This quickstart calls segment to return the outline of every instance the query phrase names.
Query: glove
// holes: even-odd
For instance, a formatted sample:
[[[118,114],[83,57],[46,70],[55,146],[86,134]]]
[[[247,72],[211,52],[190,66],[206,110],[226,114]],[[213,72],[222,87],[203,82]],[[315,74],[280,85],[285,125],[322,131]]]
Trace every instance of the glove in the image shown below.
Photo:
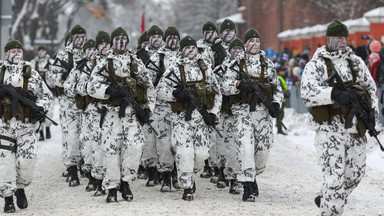
[[[39,106],[38,105],[38,109],[33,111],[32,114],[34,117],[35,118],[38,120],[40,120],[45,116],[45,112],[43,107]]]
[[[268,111],[271,116],[271,117],[275,118],[278,117],[280,109],[280,107],[279,103],[275,102],[272,102],[272,104],[274,108],[275,109],[272,109],[268,110]]]
[[[349,105],[354,100],[356,93],[352,91],[346,90],[342,90],[338,88],[333,88],[331,95],[331,98],[337,102],[341,105]]]
[[[209,115],[204,118],[205,123],[209,126],[212,126],[216,124],[216,120],[217,118],[215,114],[211,113],[209,113]]]
[[[66,80],[69,74],[69,72],[65,72],[63,73],[62,74],[61,79],[64,80]]]
[[[172,93],[172,94],[179,102],[188,101],[189,99],[187,92],[186,92],[182,90],[174,90]]]
[[[225,50],[223,46],[222,47],[221,42],[217,43],[211,46],[211,48],[215,55],[215,65],[220,65],[222,63],[226,56],[227,55]]]
[[[138,116],[139,120],[142,122],[147,123],[149,120],[151,112],[149,108],[144,108],[143,110],[145,114],[143,115],[145,116]]]
[[[2,85],[0,85],[0,99],[4,98],[7,94],[6,92],[2,87]]]
[[[241,90],[242,91],[246,91],[251,92],[255,90],[252,84],[253,83],[251,83],[244,81],[240,81],[240,82],[237,88]]]
[[[120,98],[124,97],[124,95],[122,91],[118,88],[110,87],[108,87],[105,92],[106,94],[110,95],[111,98]]]

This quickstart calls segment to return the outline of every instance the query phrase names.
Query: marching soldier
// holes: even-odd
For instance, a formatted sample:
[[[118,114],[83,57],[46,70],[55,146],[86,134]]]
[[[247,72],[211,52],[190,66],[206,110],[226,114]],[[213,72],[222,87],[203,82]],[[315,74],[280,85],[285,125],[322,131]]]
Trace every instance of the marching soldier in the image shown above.
[[[151,56],[158,50],[159,50],[162,45],[163,39],[163,33],[162,29],[158,26],[156,25],[154,25],[150,27],[147,32],[148,40],[148,44],[149,45],[145,46],[145,50],[148,52],[149,56]]]
[[[255,201],[255,197],[259,195],[256,179],[256,175],[261,174],[265,169],[266,165],[273,142],[273,125],[272,118],[276,118],[278,115],[283,96],[274,66],[273,62],[265,56],[265,52],[260,50],[261,38],[258,32],[254,29],[250,29],[245,32],[244,38],[246,51],[244,58],[238,59],[230,65],[229,70],[225,73],[222,88],[223,94],[230,96],[230,100],[232,104],[231,111],[234,116],[235,124],[233,131],[236,143],[239,147],[241,162],[241,170],[236,179],[244,185],[243,201]]]
[[[104,143],[107,151],[105,161],[106,171],[103,185],[108,191],[107,202],[117,202],[117,190],[120,189],[123,199],[129,201],[133,200],[133,195],[130,189],[128,181],[136,179],[136,172],[139,166],[142,149],[144,142],[143,129],[141,123],[148,123],[150,114],[154,108],[155,102],[155,93],[151,78],[145,71],[145,67],[141,60],[137,59],[135,54],[132,50],[128,50],[128,45],[129,39],[127,33],[122,27],[118,27],[111,33],[112,49],[108,52],[107,61],[100,61],[93,70],[90,83],[88,85],[87,90],[90,96],[101,99],[103,104],[100,125],[102,128],[101,142]]]
[[[52,100],[52,95],[45,83],[37,71],[31,68],[29,62],[23,60],[23,46],[18,40],[11,40],[5,45],[4,50],[5,59],[0,61],[0,125],[0,197],[4,197],[5,201],[4,212],[9,213],[15,212],[15,208],[13,200],[13,193],[17,199],[17,205],[20,209],[24,209],[28,207],[28,202],[25,192],[25,188],[32,182],[34,171],[34,167],[36,162],[37,142],[37,130],[39,125],[39,121],[44,118],[45,112],[49,107]],[[16,110],[11,109],[12,104],[11,100],[16,98],[19,99]],[[30,101],[35,107],[28,106],[25,100]]]

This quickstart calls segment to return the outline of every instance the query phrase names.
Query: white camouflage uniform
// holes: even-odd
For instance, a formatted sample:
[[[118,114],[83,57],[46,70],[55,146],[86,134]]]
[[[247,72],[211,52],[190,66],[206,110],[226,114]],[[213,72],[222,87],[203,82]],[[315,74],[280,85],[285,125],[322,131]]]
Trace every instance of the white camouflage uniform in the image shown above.
[[[127,181],[136,179],[136,172],[139,166],[142,153],[142,148],[144,141],[143,129],[137,119],[134,111],[131,105],[128,105],[125,110],[125,117],[119,118],[118,114],[119,110],[119,106],[115,106],[111,104],[103,104],[107,110],[102,127],[102,143],[105,143],[107,153],[105,158],[106,172],[103,185],[106,189],[114,189],[118,188],[120,184],[120,180]],[[149,76],[145,71],[145,67],[132,51],[119,55],[114,54],[112,50],[109,50],[107,58],[113,60],[113,67],[115,71],[115,75],[123,78],[130,77],[130,70],[131,56],[138,65],[138,71],[135,75],[143,79],[147,88],[147,92],[148,106],[152,112],[154,108],[156,96],[152,82]],[[92,73],[91,80],[87,89],[90,96],[104,100],[109,99],[109,95],[105,93],[106,89],[110,86],[109,82],[104,76],[108,76],[107,71],[100,71],[104,67],[108,67],[107,61],[102,61],[97,64]]]
[[[341,215],[347,198],[352,191],[356,188],[364,175],[366,164],[366,138],[358,136],[356,128],[356,116],[353,120],[353,126],[349,129],[345,129],[344,125],[339,116],[334,116],[330,125],[326,122],[321,124],[315,122],[311,119],[316,131],[315,143],[319,164],[322,168],[323,180],[323,184],[321,188],[321,206],[320,204],[321,215]],[[328,73],[324,58],[330,59],[340,76],[344,82],[351,81],[353,77],[348,63],[348,59],[357,64],[358,72],[356,79],[356,84],[365,87],[369,92],[372,102],[372,106],[375,110],[377,117],[378,109],[378,103],[375,83],[369,71],[361,58],[353,54],[352,50],[348,48],[344,51],[328,52],[325,46],[318,48],[311,61],[307,63],[302,76],[301,87],[301,97],[308,108],[324,105],[330,105],[334,103],[330,96],[333,88],[326,83],[326,79],[328,79]]]
[[[173,146],[176,148],[176,162],[179,185],[184,189],[189,189],[193,187],[195,181],[193,174],[203,168],[204,164],[204,160],[208,158],[208,147],[209,137],[208,128],[201,115],[195,108],[191,115],[191,121],[185,121],[185,109],[178,114],[174,113],[172,128],[173,128],[171,141]],[[196,61],[202,57],[198,54],[192,61],[187,58],[180,58],[172,65],[166,71],[157,87],[158,99],[170,102],[175,102],[176,98],[171,94],[176,88],[176,84],[167,78],[166,77],[172,71],[180,78],[179,65],[185,66],[184,67],[186,82],[195,81],[199,81],[203,79],[202,73]],[[221,96],[220,87],[209,66],[206,72],[206,84],[207,90],[214,90],[217,92],[214,99],[214,104],[213,108],[207,111],[218,116],[221,104]]]
[[[27,117],[24,122],[13,117],[9,120],[7,122],[2,114],[0,121],[0,135],[16,140],[17,149],[16,154],[8,150],[0,148],[0,197],[9,197],[18,189],[22,189],[29,185],[33,179],[35,163],[36,163],[37,144],[37,134],[35,133],[38,127],[39,123],[31,123]],[[37,71],[31,69],[31,76],[28,80],[27,90],[33,93],[37,98],[35,104],[47,110],[48,109],[52,100],[52,94]],[[2,60],[0,63],[0,68],[6,67],[1,85],[10,85],[23,88],[24,77],[23,76],[23,66],[29,65],[29,62],[21,61],[17,64],[11,64],[6,60]],[[8,146],[16,145],[14,143],[0,138],[1,145]],[[8,97],[6,97],[1,100],[1,105],[4,108],[6,101]]]
[[[240,182],[254,182],[257,175],[262,173],[265,170],[270,151],[274,140],[273,129],[273,121],[266,107],[261,103],[256,105],[256,109],[254,112],[250,112],[250,104],[232,104],[231,110],[234,116],[235,122],[233,132],[236,144],[239,146],[240,167],[241,171],[237,176],[237,180]],[[282,103],[283,95],[275,69],[273,62],[265,57],[265,52],[261,50],[258,54],[252,55],[245,54],[245,62],[246,68],[243,68],[250,77],[261,77],[261,64],[260,57],[262,56],[266,64],[264,72],[264,77],[267,81],[277,87],[273,94],[272,102]],[[222,84],[222,91],[224,95],[236,95],[240,93],[240,90],[235,86],[238,82],[239,74],[229,68],[224,76],[224,80]]]

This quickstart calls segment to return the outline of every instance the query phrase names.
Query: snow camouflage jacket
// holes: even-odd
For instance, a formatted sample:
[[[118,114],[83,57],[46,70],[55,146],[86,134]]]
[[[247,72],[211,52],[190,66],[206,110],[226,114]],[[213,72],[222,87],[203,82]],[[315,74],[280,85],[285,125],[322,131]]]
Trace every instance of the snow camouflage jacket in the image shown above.
[[[31,68],[30,74],[28,73],[24,74],[24,66],[30,66],[30,63],[26,61],[21,61],[17,64],[11,64],[6,60],[1,60],[0,63],[1,73],[0,78],[1,76],[0,84],[7,85],[11,85],[16,88],[24,88],[33,94],[32,98],[36,98],[35,104],[44,108],[47,111],[53,98],[52,94],[49,90],[47,86],[37,71]],[[4,97],[0,102],[1,107],[3,108],[2,113],[2,117],[6,114],[4,108],[6,105],[6,100],[9,100],[8,97]],[[30,114],[24,113],[25,109],[21,110],[21,107],[25,106],[18,106],[19,111],[21,116],[28,118]],[[24,79],[29,79],[26,83]],[[22,119],[26,121],[29,119]],[[23,85],[27,83],[27,86]]]
[[[181,80],[180,75],[180,66],[184,68],[185,74],[185,79],[186,83],[195,82],[203,83],[203,74],[199,66],[198,62],[201,57],[199,53],[192,61],[187,58],[180,57],[175,63],[168,68],[162,77],[157,87],[156,87],[158,99],[170,102],[177,102],[176,98],[172,95],[173,91],[177,89],[177,84],[171,81],[167,76],[170,76],[171,79],[176,80],[175,75]],[[220,111],[222,98],[220,90],[220,86],[212,72],[211,68],[208,65],[205,72],[206,80],[204,84],[207,92],[215,92],[215,94],[212,108],[207,110],[212,113],[218,116]],[[175,74],[170,75],[173,71]],[[185,113],[185,109],[183,112]]]
[[[197,41],[197,46],[198,50],[201,55],[203,59],[208,65],[212,65],[214,62],[214,54],[212,50],[211,49],[211,44],[204,41],[204,39],[201,39]]]
[[[355,64],[355,70],[357,70],[356,84],[365,87],[369,93],[372,101],[372,106],[375,110],[376,117],[378,113],[378,100],[376,94],[376,86],[370,73],[363,60],[359,57],[355,55],[349,47],[343,52],[328,52],[325,46],[318,48],[313,57],[306,65],[303,72],[301,83],[301,97],[305,105],[309,108],[311,108],[323,105],[330,105],[335,102],[331,99],[331,93],[333,88],[325,81],[329,78],[326,64],[324,58],[330,59],[344,82],[352,81],[353,79],[352,73],[349,64],[349,60]],[[319,130],[337,132],[342,132],[357,133],[356,124],[356,116],[353,120],[353,127],[349,129],[344,129],[344,123],[341,121],[339,116],[333,116],[331,124],[320,124],[313,121],[311,117],[311,124],[315,129]]]
[[[273,62],[266,57],[264,51],[259,51],[261,52],[255,55],[250,55],[246,54],[244,57],[246,68],[244,65],[244,71],[248,74],[250,78],[260,78],[262,73],[261,60],[263,58],[265,66],[264,71],[264,78],[268,84],[272,84],[274,89],[272,92],[272,98],[271,102],[277,102],[281,106],[283,95],[277,75]],[[240,90],[235,86],[241,80],[239,74],[235,71],[229,68],[235,61],[239,62],[241,58],[237,58],[227,65],[229,67],[226,72],[223,79],[222,88],[222,93],[225,95],[232,96],[240,94]],[[243,104],[237,103],[232,105],[231,112],[239,111],[243,111],[242,114],[249,115],[249,104]],[[261,104],[256,105],[256,111],[267,110],[263,103],[259,103]]]
[[[108,51],[107,60],[103,60],[99,61],[93,70],[92,73],[90,82],[87,87],[87,91],[89,95],[97,99],[106,100],[111,97],[105,93],[106,89],[111,85],[111,82],[107,80],[108,74],[107,70],[103,70],[103,68],[108,69],[108,60],[111,59],[113,63],[113,67],[116,77],[125,78],[131,77],[131,68],[130,69],[131,58],[137,65],[137,70],[133,71],[132,72],[135,76],[143,80],[144,84],[146,88],[147,95],[147,102],[145,105],[153,112],[156,100],[156,97],[154,87],[152,83],[152,79],[146,71],[145,66],[142,61],[137,58],[134,52],[130,50],[123,54],[119,55],[114,53],[112,50]],[[131,106],[127,106],[125,113],[129,113],[133,112],[132,108]]]
[[[44,80],[46,80],[45,75],[46,77],[46,72],[48,72],[52,63],[53,63],[53,58],[52,60],[48,54],[43,58],[40,58],[37,56],[32,60],[30,62],[31,67],[37,71],[41,75]]]

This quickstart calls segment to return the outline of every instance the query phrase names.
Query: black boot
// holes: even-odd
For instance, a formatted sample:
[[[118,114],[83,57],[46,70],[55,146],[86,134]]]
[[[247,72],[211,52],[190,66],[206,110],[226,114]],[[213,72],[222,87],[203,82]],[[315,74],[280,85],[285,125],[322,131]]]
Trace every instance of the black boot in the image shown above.
[[[181,189],[180,188],[180,186],[178,182],[178,179],[176,166],[174,166],[174,169],[172,171],[172,182],[173,188],[175,188],[177,190]]]
[[[319,207],[320,208],[321,201],[322,195],[319,195],[315,197],[314,201],[318,208]]]
[[[255,181],[253,183],[253,193],[252,194],[256,197],[258,197],[259,193],[258,186],[255,178]]]
[[[70,177],[69,181],[69,185],[70,187],[74,187],[80,185],[79,179],[77,171],[77,166],[76,165],[68,167],[69,177]]]
[[[170,192],[171,190],[171,174],[172,176],[171,172],[167,171],[162,173],[162,177],[163,181],[162,186],[160,191],[163,192]]]
[[[28,202],[25,194],[25,190],[23,189],[17,189],[15,193],[14,193],[17,199],[17,205],[20,209],[24,209],[28,207]]]
[[[157,179],[157,171],[155,167],[148,167],[147,170],[148,176],[148,180],[146,184],[147,187],[152,187],[157,185],[158,184]]]
[[[95,191],[97,186],[96,183],[96,179],[92,177],[90,172],[88,171],[84,171],[85,176],[86,176],[89,181],[88,180],[88,185],[86,186],[86,190],[87,192],[94,191]]]
[[[211,178],[212,176],[212,170],[210,166],[209,168],[208,159],[207,159],[203,162],[205,162],[204,170],[203,171],[200,175],[201,178]]]
[[[44,135],[43,130],[40,130],[39,142],[40,141],[44,141],[45,139],[44,140]]]
[[[94,195],[95,196],[100,196],[105,195],[105,191],[102,187],[102,180],[95,179],[96,191]]]
[[[193,190],[189,188],[188,189],[184,189],[184,193],[183,194],[182,199],[186,201],[192,201],[194,199],[193,194]]]
[[[139,165],[138,172],[138,178],[141,179],[147,179],[147,173],[145,168],[143,167],[145,166]]]
[[[224,175],[224,166],[223,168],[219,168],[218,171],[218,176],[217,185],[215,185],[219,188],[224,188],[226,187],[226,183]]]
[[[84,165],[84,159],[83,158],[79,161],[78,165],[78,169],[80,173],[80,175],[82,178],[86,177],[82,169],[82,168]]]
[[[245,202],[255,202],[255,196],[253,194],[253,186],[254,182],[244,182],[244,191],[242,199]]]
[[[229,192],[230,194],[234,194],[235,195],[240,194],[241,190],[240,192],[240,187],[239,183],[235,180],[231,180],[230,183],[230,187]]]
[[[281,127],[279,127],[277,133],[279,134],[286,135],[288,134],[284,132]]]
[[[108,195],[106,199],[107,204],[108,203],[113,202],[117,202],[117,190],[115,189],[110,189],[108,193]]]
[[[214,167],[214,175],[211,177],[210,182],[215,183],[217,183],[218,179],[219,172],[220,172],[218,167]]]
[[[121,180],[120,190],[122,194],[122,198],[127,201],[132,201],[133,199],[133,195],[131,190],[130,189],[128,182],[123,181]]]
[[[13,196],[8,196],[10,197],[5,197],[4,200],[5,200],[4,211],[6,213],[14,213],[16,211],[15,208],[13,200]]]
[[[46,139],[50,139],[51,138],[50,127],[46,127]]]

